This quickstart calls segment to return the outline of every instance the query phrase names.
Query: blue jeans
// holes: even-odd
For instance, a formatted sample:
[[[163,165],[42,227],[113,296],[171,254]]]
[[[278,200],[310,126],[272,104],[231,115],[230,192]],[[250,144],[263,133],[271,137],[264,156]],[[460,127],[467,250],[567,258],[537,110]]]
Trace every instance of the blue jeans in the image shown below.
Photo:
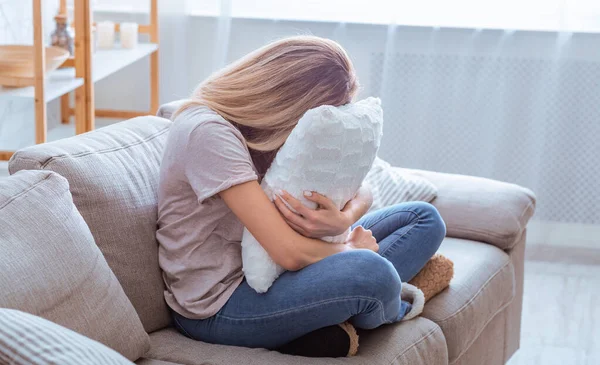
[[[174,326],[187,337],[210,343],[251,347],[276,348],[314,330],[349,320],[357,328],[372,329],[385,324],[399,321],[410,309],[410,304],[400,300],[401,282],[411,280],[438,249],[445,235],[445,225],[437,210],[430,203],[412,202],[392,206],[367,214],[355,224],[371,230],[379,245],[379,254],[366,250],[356,250],[333,255],[295,272],[284,272],[274,283],[266,294],[258,294],[243,281],[220,311],[210,318],[199,320],[186,318],[173,311]]]

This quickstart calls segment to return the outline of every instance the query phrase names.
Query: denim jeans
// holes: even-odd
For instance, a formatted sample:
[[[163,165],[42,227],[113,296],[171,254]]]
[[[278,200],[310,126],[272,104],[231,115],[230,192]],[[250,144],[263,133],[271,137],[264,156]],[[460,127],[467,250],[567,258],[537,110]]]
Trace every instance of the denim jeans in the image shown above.
[[[312,331],[327,326],[338,324],[348,320],[357,328],[372,329],[381,325],[398,321],[410,310],[410,304],[400,300],[401,284],[414,277],[437,250],[445,235],[445,224],[436,209],[430,204],[419,202],[411,202],[392,206],[367,214],[355,224],[371,230],[379,245],[379,254],[366,250],[356,250],[333,255],[295,272],[284,272],[274,283],[267,293],[258,294],[243,281],[220,311],[210,318],[199,320],[186,318],[173,311],[174,326],[187,337],[210,343],[251,347],[275,348]]]

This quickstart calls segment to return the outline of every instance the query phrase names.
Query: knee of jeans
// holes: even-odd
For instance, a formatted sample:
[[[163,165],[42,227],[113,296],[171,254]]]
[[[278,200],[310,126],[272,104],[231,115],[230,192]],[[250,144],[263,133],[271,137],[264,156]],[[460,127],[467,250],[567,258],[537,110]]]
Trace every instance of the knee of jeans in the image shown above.
[[[401,280],[397,272],[392,263],[375,252],[367,250],[355,250],[344,254],[346,257],[344,264],[345,272],[341,274],[346,285],[353,295],[364,296],[371,296],[383,301],[390,300],[396,298],[400,295],[401,287]]]
[[[432,242],[438,242],[438,248],[439,245],[446,235],[446,225],[442,217],[436,207],[429,203],[425,202],[416,202],[414,207],[417,212],[422,223],[427,225],[429,230],[433,236]]]

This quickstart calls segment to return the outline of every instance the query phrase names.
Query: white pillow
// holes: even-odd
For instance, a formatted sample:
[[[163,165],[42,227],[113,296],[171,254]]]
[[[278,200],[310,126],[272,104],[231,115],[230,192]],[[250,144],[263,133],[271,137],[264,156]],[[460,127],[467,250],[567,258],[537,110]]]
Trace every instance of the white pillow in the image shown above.
[[[50,321],[34,315],[16,310],[1,308],[0,313],[0,363],[4,364],[27,365],[50,365],[54,364],[69,365],[94,365],[98,364],[113,365],[134,365],[132,362],[115,351],[100,343]]]
[[[373,203],[369,212],[399,203],[411,201],[421,201],[430,202],[434,200],[437,196],[438,191],[436,186],[429,181],[419,176],[412,174],[408,171],[401,168],[392,166],[387,162],[377,157],[374,162],[372,167],[363,182],[370,188],[373,198]]]
[[[304,198],[303,191],[315,191],[330,198],[340,210],[354,197],[371,167],[379,147],[382,134],[383,115],[380,99],[371,97],[361,101],[339,107],[321,106],[307,111],[300,120],[276,156],[272,164],[266,173],[261,186],[271,201],[279,190],[285,190],[309,208],[316,209],[316,204]],[[242,250],[243,270],[248,284],[259,293],[266,292],[275,280],[284,270],[274,262],[256,239],[245,228],[242,241]],[[322,237],[327,242],[344,242],[349,231],[335,237]]]

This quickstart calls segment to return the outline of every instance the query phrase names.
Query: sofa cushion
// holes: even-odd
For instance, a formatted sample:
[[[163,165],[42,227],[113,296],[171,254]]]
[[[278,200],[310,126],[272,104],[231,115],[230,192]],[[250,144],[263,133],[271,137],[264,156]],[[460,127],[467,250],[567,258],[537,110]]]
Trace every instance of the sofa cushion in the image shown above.
[[[102,344],[40,317],[16,310],[1,308],[0,313],[0,360],[4,363],[19,365],[46,365],[50,364],[73,365],[92,365],[96,364],[119,365],[133,365],[133,363],[118,353]]]
[[[75,204],[88,225],[98,245],[139,315],[146,331],[150,332],[167,326],[170,322],[169,312],[163,297],[164,287],[158,261],[158,245],[156,240],[157,204],[157,190],[160,165],[164,143],[171,123],[167,120],[156,117],[140,117],[99,129],[95,131],[70,138],[26,148],[15,153],[9,164],[9,171],[13,173],[24,169],[49,170],[57,172],[68,180]]]
[[[384,326],[374,330],[360,332],[360,344],[357,356],[345,358],[309,358],[286,355],[264,349],[257,349],[209,344],[187,338],[171,328],[162,330],[151,334],[151,349],[146,355],[147,357],[191,365],[203,364],[244,365],[278,365],[283,364],[292,365],[296,364],[317,365],[367,364],[372,365],[448,365],[448,360],[445,339],[439,327],[427,319],[419,318],[410,321]]]
[[[180,99],[182,100],[178,100],[167,103],[160,106],[157,112],[157,116],[167,119],[171,120],[173,119],[173,115],[182,105],[188,101],[190,100],[188,99]]]
[[[184,365],[182,364],[178,364],[176,363],[159,360],[147,358],[142,358],[135,362],[135,364],[140,365]]]
[[[484,242],[494,245],[504,250],[510,249],[518,243],[530,219],[534,215],[536,204],[536,197],[533,192],[520,186],[503,182],[477,177],[418,170],[403,169],[404,174],[417,176],[427,179],[437,187],[438,193],[437,197],[432,203],[439,211],[446,223],[448,236]]]
[[[454,263],[455,275],[448,288],[432,299],[425,307],[422,315],[438,324],[442,329],[446,338],[450,363],[460,357],[479,336],[495,315],[505,309],[511,302],[515,294],[515,283],[514,270],[510,259],[506,253],[494,246],[478,242],[451,238],[447,238],[441,245],[439,252],[451,259]]]
[[[0,277],[0,307],[16,309],[42,317],[104,344],[132,360],[139,358],[149,348],[149,340],[135,311],[96,245],[87,225],[73,204],[67,180],[57,174],[46,171],[24,171],[0,180],[0,266],[2,270]]]

